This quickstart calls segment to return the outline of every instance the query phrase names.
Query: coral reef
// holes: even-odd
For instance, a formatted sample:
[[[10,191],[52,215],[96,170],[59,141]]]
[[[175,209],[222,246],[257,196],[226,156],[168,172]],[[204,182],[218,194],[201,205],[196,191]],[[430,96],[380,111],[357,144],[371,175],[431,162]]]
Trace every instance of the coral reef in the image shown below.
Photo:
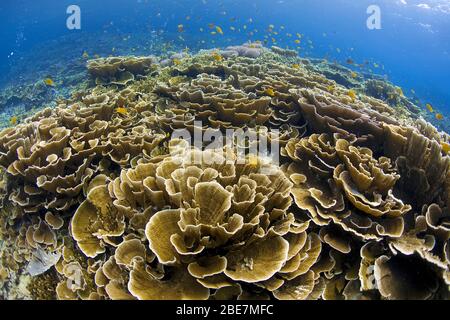
[[[348,71],[327,64],[328,72],[321,72],[322,67],[281,48],[268,49],[256,43],[193,54],[175,54],[166,59],[128,56],[92,59],[87,64],[92,86],[57,101],[55,108],[47,108],[0,132],[0,297],[6,299],[216,299],[287,299],[291,300],[340,299],[450,299],[450,158],[440,143],[449,141],[449,136],[436,130],[430,123],[412,116],[416,107],[403,96],[391,104],[384,95],[391,87],[372,80],[330,74]],[[280,164],[263,154],[248,154],[252,144],[236,142],[211,149],[173,136],[182,129],[213,136],[242,128],[277,143],[280,149]]]
[[[158,63],[155,57],[111,57],[109,58],[101,58],[90,60],[87,65],[87,68],[91,76],[95,77],[96,84],[108,84],[125,85],[134,80],[136,76],[141,76],[146,74],[150,71],[153,64]]]

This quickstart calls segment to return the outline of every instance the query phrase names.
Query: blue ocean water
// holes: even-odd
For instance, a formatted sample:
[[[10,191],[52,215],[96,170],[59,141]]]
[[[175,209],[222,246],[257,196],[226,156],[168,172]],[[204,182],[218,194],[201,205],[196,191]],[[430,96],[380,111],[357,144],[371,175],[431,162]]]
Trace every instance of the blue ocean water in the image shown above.
[[[380,74],[402,88],[406,96],[416,96],[422,104],[431,103],[434,108],[448,117],[450,112],[450,0],[181,0],[27,0],[1,0],[0,5],[0,87],[50,76],[55,69],[77,59],[86,51],[91,55],[128,54],[152,54],[167,42],[175,49],[189,48],[194,51],[203,48],[222,47],[251,40],[264,41],[269,45],[298,49],[300,56],[324,58],[344,64],[349,59],[366,65],[369,71]],[[66,25],[67,9],[71,5],[77,5],[81,10],[81,30],[69,30]],[[366,9],[371,5],[378,5],[381,11],[381,29],[373,30],[368,29],[366,23],[369,16]],[[210,34],[217,30],[211,25],[218,26],[223,30],[223,34]],[[301,44],[294,43],[298,32],[303,36]]]

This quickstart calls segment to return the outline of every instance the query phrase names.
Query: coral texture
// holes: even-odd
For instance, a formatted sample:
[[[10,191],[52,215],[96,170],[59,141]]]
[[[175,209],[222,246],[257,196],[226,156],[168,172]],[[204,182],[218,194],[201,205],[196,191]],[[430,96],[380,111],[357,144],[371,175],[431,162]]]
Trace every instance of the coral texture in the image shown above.
[[[114,57],[89,60],[86,66],[92,78],[90,88],[73,93],[70,99],[60,100],[55,108],[44,109],[15,126],[0,131],[0,297],[8,299],[290,299],[294,300],[339,299],[448,299],[450,282],[450,158],[441,145],[450,138],[413,114],[416,107],[407,98],[395,96],[395,88],[380,80],[349,78],[346,69],[300,58],[279,47],[265,48],[258,42],[218,50],[176,54],[160,62],[156,57]],[[207,141],[193,147],[189,141],[174,137],[183,129],[214,137],[232,130],[245,130],[276,144],[280,150],[279,164],[263,154],[249,154],[253,142],[238,142],[207,149]]]

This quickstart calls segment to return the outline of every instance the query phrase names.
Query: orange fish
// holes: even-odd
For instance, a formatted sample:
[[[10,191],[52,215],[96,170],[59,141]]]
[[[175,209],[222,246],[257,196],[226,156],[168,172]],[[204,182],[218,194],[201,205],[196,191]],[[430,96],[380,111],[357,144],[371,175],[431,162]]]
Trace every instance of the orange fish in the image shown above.
[[[128,114],[128,110],[124,107],[119,107],[114,110],[119,114],[123,115],[127,115]]]
[[[224,33],[221,27],[217,26],[216,27],[217,34],[218,33],[222,35],[224,34]]]
[[[18,120],[17,116],[13,116],[12,118],[11,116],[10,123],[12,125],[16,125],[18,121]]]
[[[441,113],[437,113],[435,117],[436,117],[437,120],[443,120],[444,118],[444,117]]]
[[[264,92],[268,95],[268,96],[273,97],[275,96],[275,92],[273,88],[266,88]]]
[[[450,151],[450,144],[445,142],[441,142],[441,146],[444,153],[448,154]]]
[[[258,166],[259,162],[258,157],[252,154],[248,157],[249,164],[251,167],[255,167]]]
[[[356,99],[356,95],[355,91],[351,90],[350,89],[347,93],[348,96],[354,101]]]
[[[223,61],[223,58],[219,53],[215,52],[212,54],[212,56],[214,59],[214,60],[219,62]]]
[[[50,78],[46,78],[45,80],[44,78],[44,82],[47,86],[51,86],[53,87],[55,85],[53,80]]]

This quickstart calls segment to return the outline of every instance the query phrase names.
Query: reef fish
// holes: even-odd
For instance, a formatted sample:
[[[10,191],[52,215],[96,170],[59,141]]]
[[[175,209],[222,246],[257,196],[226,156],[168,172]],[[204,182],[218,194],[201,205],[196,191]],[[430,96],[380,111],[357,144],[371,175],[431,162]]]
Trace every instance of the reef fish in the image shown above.
[[[12,116],[10,119],[10,124],[13,125],[17,124],[18,120],[17,116]]]
[[[443,120],[444,118],[444,117],[441,113],[437,113],[435,116],[437,120]]]
[[[128,110],[124,107],[119,107],[115,109],[116,113],[123,115],[127,115],[128,114]]]
[[[215,52],[211,54],[213,55],[212,56],[214,60],[219,62],[223,61],[223,58],[219,53]]]
[[[426,109],[427,108],[429,112],[433,113],[434,111],[433,106],[432,108],[431,104],[427,103],[426,105]]]
[[[448,154],[450,151],[450,144],[445,142],[441,142],[441,146],[444,153]]]
[[[275,96],[275,92],[273,88],[266,88],[264,92],[268,95],[268,96],[273,97]]]
[[[257,167],[259,163],[258,157],[252,154],[250,156],[249,154],[248,161],[250,166],[253,167]]]
[[[351,90],[348,90],[347,95],[354,101],[356,99],[356,95],[355,91]]]
[[[51,78],[47,78],[43,80],[46,85],[49,86],[53,86],[51,87],[55,86],[55,83],[54,82]]]
[[[216,27],[217,34],[218,33],[222,35],[224,34],[224,33],[221,27],[217,26]]]
[[[169,84],[172,85],[177,85],[183,82],[185,78],[181,76],[175,76],[177,77],[173,77],[168,80]]]

